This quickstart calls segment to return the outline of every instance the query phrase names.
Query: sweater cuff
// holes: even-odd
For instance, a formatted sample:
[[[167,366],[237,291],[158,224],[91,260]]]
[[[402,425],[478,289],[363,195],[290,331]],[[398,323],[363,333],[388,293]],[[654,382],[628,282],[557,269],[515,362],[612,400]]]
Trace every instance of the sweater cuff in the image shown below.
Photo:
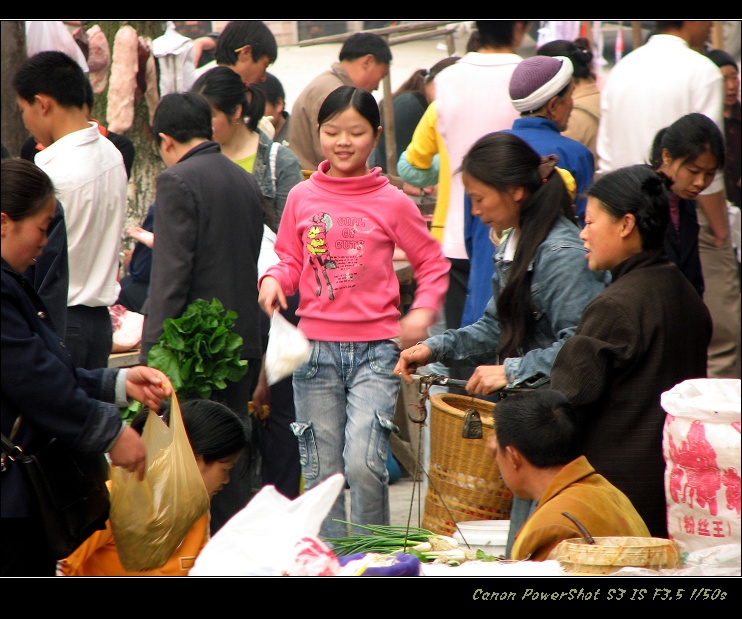
[[[119,407],[128,407],[130,403],[126,394],[126,385],[128,370],[127,368],[122,368],[119,372],[116,378],[115,389],[115,404]]]

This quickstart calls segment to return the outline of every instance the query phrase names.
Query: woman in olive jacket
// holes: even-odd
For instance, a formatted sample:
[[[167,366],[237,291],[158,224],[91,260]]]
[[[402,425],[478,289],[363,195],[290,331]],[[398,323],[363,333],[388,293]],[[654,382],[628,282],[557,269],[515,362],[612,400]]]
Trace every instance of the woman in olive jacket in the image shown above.
[[[667,191],[662,178],[643,164],[618,169],[600,178],[588,192],[586,224],[580,235],[588,252],[587,259],[591,271],[611,269],[612,283],[586,306],[574,335],[565,341],[551,368],[551,387],[565,393],[581,418],[581,450],[596,470],[628,496],[654,537],[668,537],[662,442],[666,414],[661,405],[661,394],[687,379],[707,377],[707,350],[712,328],[710,314],[694,287],[665,253],[664,240],[670,217]]]

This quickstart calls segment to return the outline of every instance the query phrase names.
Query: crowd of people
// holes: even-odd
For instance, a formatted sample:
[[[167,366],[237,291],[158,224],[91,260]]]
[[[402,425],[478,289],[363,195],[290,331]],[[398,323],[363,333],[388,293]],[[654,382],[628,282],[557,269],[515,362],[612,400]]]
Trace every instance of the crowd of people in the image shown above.
[[[573,513],[595,535],[668,536],[660,394],[692,378],[740,378],[740,267],[733,250],[727,209],[739,209],[739,65],[723,50],[708,50],[710,22],[657,22],[657,32],[615,65],[600,88],[589,38],[547,41],[528,59],[518,53],[531,21],[479,20],[464,55],[438,59],[415,71],[392,96],[399,176],[388,174],[383,120],[375,94],[394,57],[387,40],[369,31],[347,36],[333,65],[312,80],[290,107],[279,76],[267,72],[280,53],[275,36],[263,21],[229,21],[219,35],[198,39],[197,52],[213,54],[187,90],[162,96],[151,120],[151,136],[165,168],[157,175],[155,198],[141,226],[128,229],[138,244],[126,254],[125,276],[120,280],[121,246],[133,152],[131,141],[90,118],[94,94],[83,65],[62,51],[39,51],[24,61],[11,81],[29,137],[19,155],[2,150],[2,432],[30,453],[56,438],[76,450],[107,454],[111,464],[144,475],[147,455],[141,437],[144,415],[125,423],[118,410],[135,400],[158,411],[173,391],[169,377],[147,362],[169,319],[178,318],[193,300],[218,298],[234,319],[248,371],[206,399],[183,402],[183,419],[211,502],[171,559],[151,574],[185,575],[205,543],[267,483],[291,499],[338,473],[345,474],[350,500],[340,493],[319,531],[327,539],[356,533],[352,525],[390,525],[388,451],[400,386],[424,365],[465,381],[467,394],[499,402],[489,453],[514,495],[506,553],[512,559],[545,560],[560,541],[580,534],[563,512]],[[2,576],[124,575],[110,523],[59,565],[49,557],[38,506],[22,469],[2,454]],[[309,338],[312,354],[287,378],[269,386],[263,363],[273,312],[280,312]],[[145,314],[138,365],[124,369],[107,368],[112,342],[111,305]],[[415,279],[413,302],[402,309],[393,260],[401,254],[411,263]],[[431,194],[437,201],[430,225],[412,198]],[[531,388],[500,400],[503,388]],[[269,410],[264,423],[248,409]]]

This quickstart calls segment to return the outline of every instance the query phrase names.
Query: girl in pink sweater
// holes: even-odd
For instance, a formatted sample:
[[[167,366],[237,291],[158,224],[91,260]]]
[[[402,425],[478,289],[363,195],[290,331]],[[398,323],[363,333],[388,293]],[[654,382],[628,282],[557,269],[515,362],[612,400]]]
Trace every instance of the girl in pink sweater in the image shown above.
[[[378,167],[368,170],[366,162],[381,133],[379,106],[370,91],[343,85],[328,95],[317,114],[321,146],[326,159],[309,179],[295,186],[289,193],[275,245],[280,262],[269,268],[259,283],[259,304],[269,316],[279,307],[286,308],[286,297],[300,290],[299,327],[312,344],[312,355],[293,375],[296,422],[291,426],[299,441],[301,462],[307,490],[338,472],[345,474],[350,491],[352,523],[389,525],[387,454],[400,380],[393,372],[401,349],[427,337],[427,328],[436,323],[448,285],[449,264],[415,204],[401,191],[391,185]],[[400,293],[392,256],[397,245],[406,253],[416,278],[415,298],[408,312],[400,319]],[[348,536],[346,521],[345,493],[341,493],[319,531],[325,539]]]

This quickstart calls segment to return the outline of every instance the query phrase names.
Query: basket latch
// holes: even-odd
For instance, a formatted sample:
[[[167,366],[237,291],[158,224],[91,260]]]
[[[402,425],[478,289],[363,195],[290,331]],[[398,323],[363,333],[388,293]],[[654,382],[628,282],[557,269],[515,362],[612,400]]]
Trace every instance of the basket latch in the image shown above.
[[[464,422],[462,430],[462,437],[465,439],[482,439],[483,437],[482,421],[479,412],[474,409],[470,409],[465,412]]]

